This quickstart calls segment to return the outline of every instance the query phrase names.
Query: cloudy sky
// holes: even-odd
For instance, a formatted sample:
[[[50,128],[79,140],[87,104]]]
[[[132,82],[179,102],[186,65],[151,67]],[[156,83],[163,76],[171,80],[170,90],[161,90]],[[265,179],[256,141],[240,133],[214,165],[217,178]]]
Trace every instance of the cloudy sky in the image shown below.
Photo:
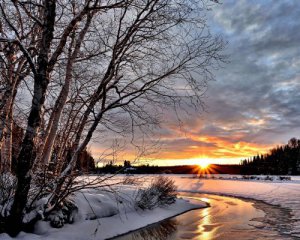
[[[176,123],[166,122],[160,131],[164,133],[160,138],[162,145],[160,152],[152,157],[157,159],[153,164],[167,165],[180,164],[192,164],[202,161],[221,163],[238,163],[242,158],[265,152],[271,147],[285,143],[292,137],[300,137],[300,19],[300,1],[292,0],[269,1],[235,0],[222,0],[222,4],[214,6],[209,13],[208,18],[212,33],[221,34],[228,43],[226,53],[229,57],[229,63],[215,73],[216,81],[210,82],[208,91],[204,100],[207,106],[206,110],[200,117],[196,115],[184,120],[181,129]],[[97,151],[95,147],[94,152],[97,156]]]

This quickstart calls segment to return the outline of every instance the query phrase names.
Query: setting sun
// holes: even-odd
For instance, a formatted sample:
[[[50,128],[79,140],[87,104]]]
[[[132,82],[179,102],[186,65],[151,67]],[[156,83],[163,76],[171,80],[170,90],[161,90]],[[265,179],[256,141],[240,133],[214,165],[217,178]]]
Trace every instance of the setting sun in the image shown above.
[[[210,164],[206,161],[201,160],[200,164],[199,162],[198,165],[201,169],[205,169],[209,167]]]

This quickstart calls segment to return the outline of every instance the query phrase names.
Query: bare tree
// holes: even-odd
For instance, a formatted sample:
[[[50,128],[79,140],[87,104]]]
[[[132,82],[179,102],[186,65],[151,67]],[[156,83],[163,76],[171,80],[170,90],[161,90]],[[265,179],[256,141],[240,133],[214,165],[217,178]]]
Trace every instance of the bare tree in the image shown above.
[[[21,82],[25,82],[32,93],[32,101],[27,118],[26,129],[17,163],[17,182],[12,205],[6,227],[10,235],[15,235],[21,230],[25,208],[44,194],[40,194],[47,189],[49,201],[45,213],[51,212],[70,192],[81,187],[74,188],[75,168],[79,156],[87,147],[98,127],[122,133],[154,124],[159,122],[154,112],[166,106],[176,108],[183,104],[189,104],[197,109],[201,109],[202,103],[201,97],[206,87],[206,82],[214,77],[211,72],[223,59],[222,55],[223,43],[219,37],[215,38],[210,34],[205,21],[204,13],[207,6],[205,1],[167,0],[112,0],[105,3],[97,0],[78,0],[72,1],[58,0],[1,2],[0,46],[3,51],[1,55],[1,98],[0,143],[4,132],[9,131],[13,117],[13,109]],[[30,193],[33,186],[42,172],[44,181],[33,198]],[[49,164],[54,159],[54,170],[50,173]],[[8,159],[10,154],[4,154]]]

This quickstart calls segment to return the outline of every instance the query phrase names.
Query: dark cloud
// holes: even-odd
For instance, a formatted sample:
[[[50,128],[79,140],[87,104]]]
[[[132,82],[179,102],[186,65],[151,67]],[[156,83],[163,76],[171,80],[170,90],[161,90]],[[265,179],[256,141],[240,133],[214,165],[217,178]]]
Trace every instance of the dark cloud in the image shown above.
[[[246,155],[250,156],[260,150],[265,150],[274,145],[284,143],[292,137],[300,137],[300,127],[299,123],[300,113],[300,23],[299,19],[300,13],[300,1],[280,0],[224,0],[222,4],[215,5],[210,12],[208,18],[212,33],[221,34],[228,43],[226,53],[229,57],[229,63],[216,72],[216,81],[210,82],[205,101],[207,107],[206,111],[200,115],[197,113],[185,115],[178,121],[176,113],[167,110],[163,112],[162,116],[165,121],[161,129],[157,129],[154,135],[162,142],[161,157],[167,159],[192,158],[200,155],[203,148],[203,155],[212,156],[212,158],[235,157]]]
[[[231,61],[216,75],[217,81],[212,83],[208,93],[209,99],[207,103],[209,107],[209,113],[207,117],[216,125],[231,126],[236,129],[240,128],[249,133],[242,139],[250,141],[255,138],[262,142],[269,143],[285,142],[289,138],[300,133],[300,129],[298,119],[300,115],[300,50],[299,46],[300,38],[300,23],[298,19],[300,15],[300,1],[245,1],[225,1],[222,5],[216,6],[210,14],[212,31],[219,31],[229,42],[227,50]],[[259,125],[252,125],[246,123],[255,120],[263,119],[266,123]]]

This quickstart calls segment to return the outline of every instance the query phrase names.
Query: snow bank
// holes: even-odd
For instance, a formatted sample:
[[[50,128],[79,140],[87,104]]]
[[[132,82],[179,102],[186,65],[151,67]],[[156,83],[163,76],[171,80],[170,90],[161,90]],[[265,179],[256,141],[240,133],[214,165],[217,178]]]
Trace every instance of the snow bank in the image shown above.
[[[198,179],[191,176],[183,175],[173,175],[172,177],[178,187],[179,191],[208,193],[217,194],[222,194],[232,196],[256,199],[257,200],[261,200],[267,203],[280,206],[291,210],[294,217],[293,235],[300,237],[300,183],[299,178],[292,178],[292,181],[284,182],[270,182],[234,180],[204,179]]]
[[[65,224],[63,228],[51,228],[49,222],[39,221],[36,225],[35,234],[21,233],[17,236],[17,240],[61,240],[70,239],[74,240],[91,239],[106,239],[132,231],[177,215],[190,210],[200,208],[207,207],[206,203],[190,199],[177,198],[175,203],[164,207],[159,207],[152,210],[139,210],[134,207],[133,200],[137,192],[137,187],[130,185],[117,186],[117,194],[113,191],[107,191],[91,189],[77,192],[73,198],[75,205],[79,208],[75,216],[73,224]],[[0,234],[0,240],[13,240],[6,234]]]
[[[20,233],[16,239],[33,240],[39,240],[43,239],[48,240],[73,239],[104,239],[119,235],[145,226],[182,213],[189,210],[198,208],[205,207],[205,203],[200,202],[190,199],[177,199],[175,204],[169,206],[146,211],[136,210],[132,203],[137,190],[136,186],[130,185],[123,185],[118,187],[119,196],[110,191],[90,190],[83,190],[75,195],[74,200],[79,209],[73,224],[66,224],[62,229],[55,229],[50,227],[48,222],[40,221],[37,226],[35,234],[30,234]],[[267,203],[280,206],[291,210],[293,215],[293,235],[300,237],[300,177],[292,177],[292,181],[260,181],[236,179],[201,179],[195,178],[191,175],[167,175],[175,181],[179,191],[219,194],[261,200]],[[152,181],[145,181],[152,177],[138,175],[134,179],[142,179],[146,185]],[[1,240],[12,239],[7,235],[3,233],[0,237]],[[86,182],[89,177],[85,177]],[[123,178],[123,175],[118,178]],[[93,177],[90,177],[91,182]]]

